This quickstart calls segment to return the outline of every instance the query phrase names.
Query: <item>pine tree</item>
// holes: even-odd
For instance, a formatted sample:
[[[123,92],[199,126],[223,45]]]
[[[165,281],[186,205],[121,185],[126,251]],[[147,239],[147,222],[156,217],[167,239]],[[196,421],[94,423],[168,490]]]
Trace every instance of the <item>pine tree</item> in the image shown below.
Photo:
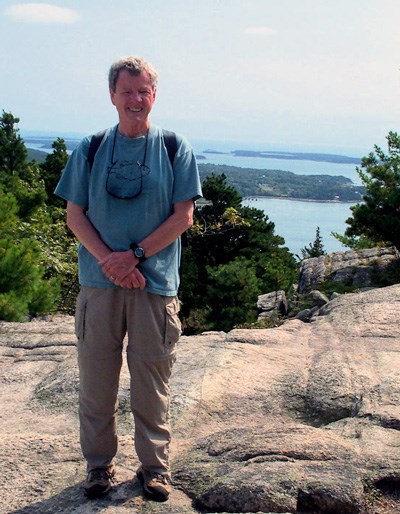
[[[352,215],[346,222],[349,226],[345,232],[345,236],[334,235],[345,244],[349,244],[353,247],[363,247],[375,245],[393,245],[400,250],[400,136],[394,132],[389,132],[387,137],[388,147],[387,155],[380,147],[375,146],[375,151],[362,159],[361,168],[356,169],[365,187],[367,193],[362,197],[364,201],[351,207]]]
[[[258,295],[261,293],[260,286],[261,284],[256,275],[256,270],[251,261],[242,257],[238,257],[226,264],[222,264],[216,267],[208,267],[207,300],[208,311],[206,317],[212,329],[228,331],[237,324],[255,322],[257,318],[257,311],[256,307]]]
[[[318,226],[316,229],[316,236],[314,242],[305,247],[301,251],[302,255],[302,259],[306,259],[315,257],[319,257],[326,254],[323,244],[321,235],[320,234],[320,229]]]
[[[40,176],[40,170],[37,163],[27,163],[27,151],[24,143],[18,132],[20,132],[16,125],[19,123],[19,118],[15,118],[11,113],[6,113],[4,110],[0,120],[0,183],[5,193],[10,192],[15,196],[18,206],[19,218],[28,220],[34,213],[38,209],[44,205],[46,198],[46,194],[43,181]]]
[[[43,180],[41,179],[39,166],[34,162],[27,162],[27,152],[23,141],[19,135],[17,126],[19,119],[3,111],[0,121],[0,319],[11,321],[22,321],[38,314],[44,314],[54,309],[59,295],[58,278],[55,273],[48,275],[46,249],[51,247],[51,238],[47,237],[53,225],[45,204],[46,194]]]
[[[47,155],[45,161],[39,165],[41,170],[41,176],[44,181],[46,193],[47,193],[47,205],[63,207],[65,203],[64,200],[54,195],[54,191],[57,184],[68,159],[68,154],[64,139],[58,138],[52,143],[53,152]]]
[[[27,151],[23,141],[19,134],[16,125],[20,122],[19,118],[15,118],[11,113],[8,113],[3,110],[2,115],[0,118],[0,168],[1,172],[9,176],[19,175],[26,165]]]
[[[42,265],[42,261],[39,246],[33,237],[22,237],[20,231],[20,220],[18,216],[18,205],[14,196],[10,193],[4,193],[0,186],[0,319],[8,321],[25,321],[31,316],[47,313],[54,308],[59,292],[56,279],[48,280],[44,278],[45,269]]]

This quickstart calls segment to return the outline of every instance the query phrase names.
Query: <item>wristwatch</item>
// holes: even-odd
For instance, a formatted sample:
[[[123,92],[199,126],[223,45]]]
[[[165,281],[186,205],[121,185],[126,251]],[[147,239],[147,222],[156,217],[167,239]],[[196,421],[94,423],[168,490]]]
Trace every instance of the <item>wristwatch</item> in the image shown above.
[[[140,264],[146,260],[145,252],[144,248],[141,247],[135,243],[130,244],[130,248],[133,252],[134,255],[139,261]]]

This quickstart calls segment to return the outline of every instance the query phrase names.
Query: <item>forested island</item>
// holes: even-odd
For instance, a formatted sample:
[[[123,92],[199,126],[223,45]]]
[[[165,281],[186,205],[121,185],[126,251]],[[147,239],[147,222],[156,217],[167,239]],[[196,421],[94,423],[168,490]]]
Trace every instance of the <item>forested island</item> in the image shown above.
[[[202,180],[213,173],[217,175],[226,174],[228,184],[232,186],[244,197],[260,196],[269,197],[276,197],[318,201],[356,202],[361,200],[366,188],[362,186],[355,186],[350,179],[342,176],[318,175],[301,175],[282,170],[256,169],[231,166],[199,163],[200,176]]]
[[[222,152],[209,149],[204,151],[205,154],[227,155],[240,157],[263,158],[290,160],[303,160],[321,162],[326,162],[344,164],[352,164],[361,165],[361,159],[359,158],[352,157],[335,154],[317,153],[313,153],[274,151],[263,151],[241,150],[235,150],[228,152]]]

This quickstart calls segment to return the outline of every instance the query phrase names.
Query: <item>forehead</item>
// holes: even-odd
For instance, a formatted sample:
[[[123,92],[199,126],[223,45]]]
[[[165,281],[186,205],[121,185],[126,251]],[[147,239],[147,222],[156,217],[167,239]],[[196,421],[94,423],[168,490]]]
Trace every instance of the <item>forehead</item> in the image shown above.
[[[147,71],[143,71],[136,75],[135,75],[126,70],[121,70],[118,76],[116,83],[116,88],[135,87],[148,87],[153,89],[150,77]]]

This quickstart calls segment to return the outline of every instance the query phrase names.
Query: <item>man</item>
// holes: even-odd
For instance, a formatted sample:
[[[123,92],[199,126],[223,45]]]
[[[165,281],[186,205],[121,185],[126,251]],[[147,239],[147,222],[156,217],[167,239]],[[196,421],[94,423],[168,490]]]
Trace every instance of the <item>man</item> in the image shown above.
[[[131,378],[131,404],[135,425],[135,447],[141,465],[137,472],[146,496],[157,501],[166,501],[170,493],[169,445],[170,441],[169,412],[170,393],[169,380],[175,357],[175,345],[181,333],[177,292],[179,283],[180,235],[192,225],[195,200],[202,195],[196,161],[191,147],[183,137],[176,135],[177,150],[171,166],[162,130],[150,124],[149,116],[156,98],[157,72],[143,58],[129,57],[117,60],[110,68],[109,77],[110,98],[118,113],[119,124],[107,131],[96,153],[91,168],[88,157],[91,138],[85,138],[72,154],[56,189],[56,194],[67,200],[67,224],[79,241],[79,279],[81,287],[77,302],[76,327],[80,381],[79,411],[81,447],[86,460],[88,473],[84,488],[87,497],[104,496],[111,488],[114,475],[114,458],[117,451],[117,395],[124,336],[128,335],[127,360]]]

